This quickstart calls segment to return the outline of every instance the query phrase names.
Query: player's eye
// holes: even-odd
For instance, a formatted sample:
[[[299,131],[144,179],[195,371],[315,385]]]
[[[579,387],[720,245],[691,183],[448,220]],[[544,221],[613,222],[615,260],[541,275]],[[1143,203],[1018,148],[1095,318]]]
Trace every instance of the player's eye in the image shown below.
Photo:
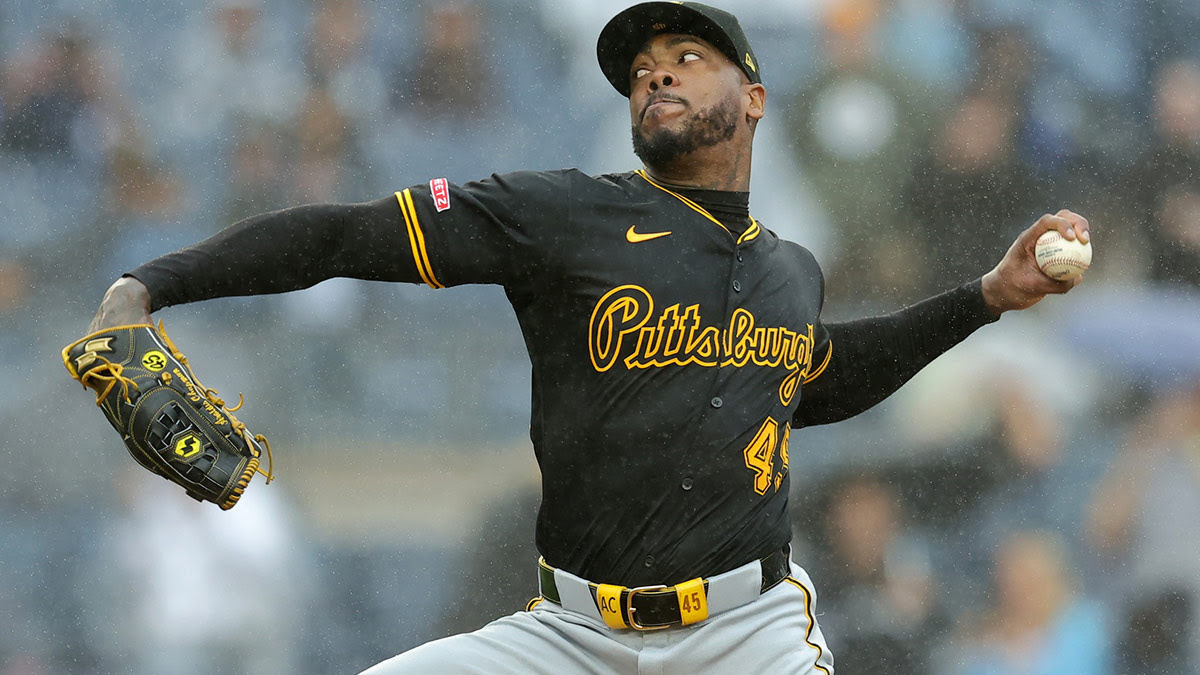
[[[643,67],[634,69],[633,74],[634,79],[638,79],[650,73],[649,69]]]
[[[694,52],[686,52],[680,56],[681,62],[686,62],[698,60],[700,59],[700,55]]]

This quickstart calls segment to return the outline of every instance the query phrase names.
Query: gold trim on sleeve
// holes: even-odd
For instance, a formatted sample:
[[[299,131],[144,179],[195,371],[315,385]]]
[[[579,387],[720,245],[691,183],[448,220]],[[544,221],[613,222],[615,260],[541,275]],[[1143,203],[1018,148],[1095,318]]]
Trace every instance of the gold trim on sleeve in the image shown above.
[[[419,223],[416,210],[412,200],[410,189],[395,193],[404,217],[416,268],[424,282],[432,288],[444,288],[445,286],[439,282],[433,272],[426,248],[424,236]]]

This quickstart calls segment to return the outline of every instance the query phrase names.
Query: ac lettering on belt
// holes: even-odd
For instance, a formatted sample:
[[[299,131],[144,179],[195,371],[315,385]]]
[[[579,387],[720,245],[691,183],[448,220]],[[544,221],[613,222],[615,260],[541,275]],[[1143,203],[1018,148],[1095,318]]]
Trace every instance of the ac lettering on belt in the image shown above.
[[[596,601],[601,617],[610,628],[618,629],[627,628],[624,616],[620,610],[620,600],[624,587],[619,585],[599,584],[596,589]]]

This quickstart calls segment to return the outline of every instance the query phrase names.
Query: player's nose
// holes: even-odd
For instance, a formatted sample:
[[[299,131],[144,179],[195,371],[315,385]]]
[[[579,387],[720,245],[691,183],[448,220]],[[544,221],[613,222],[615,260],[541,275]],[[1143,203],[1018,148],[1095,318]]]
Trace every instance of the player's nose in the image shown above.
[[[678,78],[674,74],[667,70],[662,68],[657,68],[650,74],[649,85],[650,91],[653,92],[661,88],[672,86],[678,82]]]

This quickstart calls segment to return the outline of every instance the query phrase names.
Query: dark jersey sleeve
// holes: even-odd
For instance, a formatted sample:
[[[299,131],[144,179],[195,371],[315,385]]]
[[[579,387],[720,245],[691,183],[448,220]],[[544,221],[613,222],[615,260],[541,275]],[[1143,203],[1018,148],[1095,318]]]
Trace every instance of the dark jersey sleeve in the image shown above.
[[[516,285],[535,277],[547,268],[547,259],[553,256],[569,212],[570,194],[570,172],[515,172],[457,186],[439,178],[395,193],[403,214],[414,264],[423,282],[435,288],[470,283],[493,283]]]
[[[201,242],[146,263],[128,273],[149,287],[153,311],[172,305],[219,297],[276,293],[300,289],[333,277],[425,283],[435,287],[465,283],[507,282],[534,274],[547,251],[545,232],[567,216],[567,180],[565,172],[546,174],[522,172],[457,186],[441,180],[403,190],[387,198],[360,204],[325,204],[301,206],[247,218]]]
[[[213,298],[286,292],[306,288],[328,278],[340,276],[372,280],[419,281],[419,277],[404,253],[408,244],[394,197],[361,204],[324,204],[300,206],[246,218],[201,242],[150,261],[127,273],[147,286],[152,300],[151,312],[169,306]]]
[[[995,320],[989,312],[983,299],[980,279],[890,314],[825,325],[817,335],[814,363],[822,364],[803,386],[801,400],[792,420],[793,428],[836,422],[863,412],[892,394],[931,361],[963,340],[980,327]]]

